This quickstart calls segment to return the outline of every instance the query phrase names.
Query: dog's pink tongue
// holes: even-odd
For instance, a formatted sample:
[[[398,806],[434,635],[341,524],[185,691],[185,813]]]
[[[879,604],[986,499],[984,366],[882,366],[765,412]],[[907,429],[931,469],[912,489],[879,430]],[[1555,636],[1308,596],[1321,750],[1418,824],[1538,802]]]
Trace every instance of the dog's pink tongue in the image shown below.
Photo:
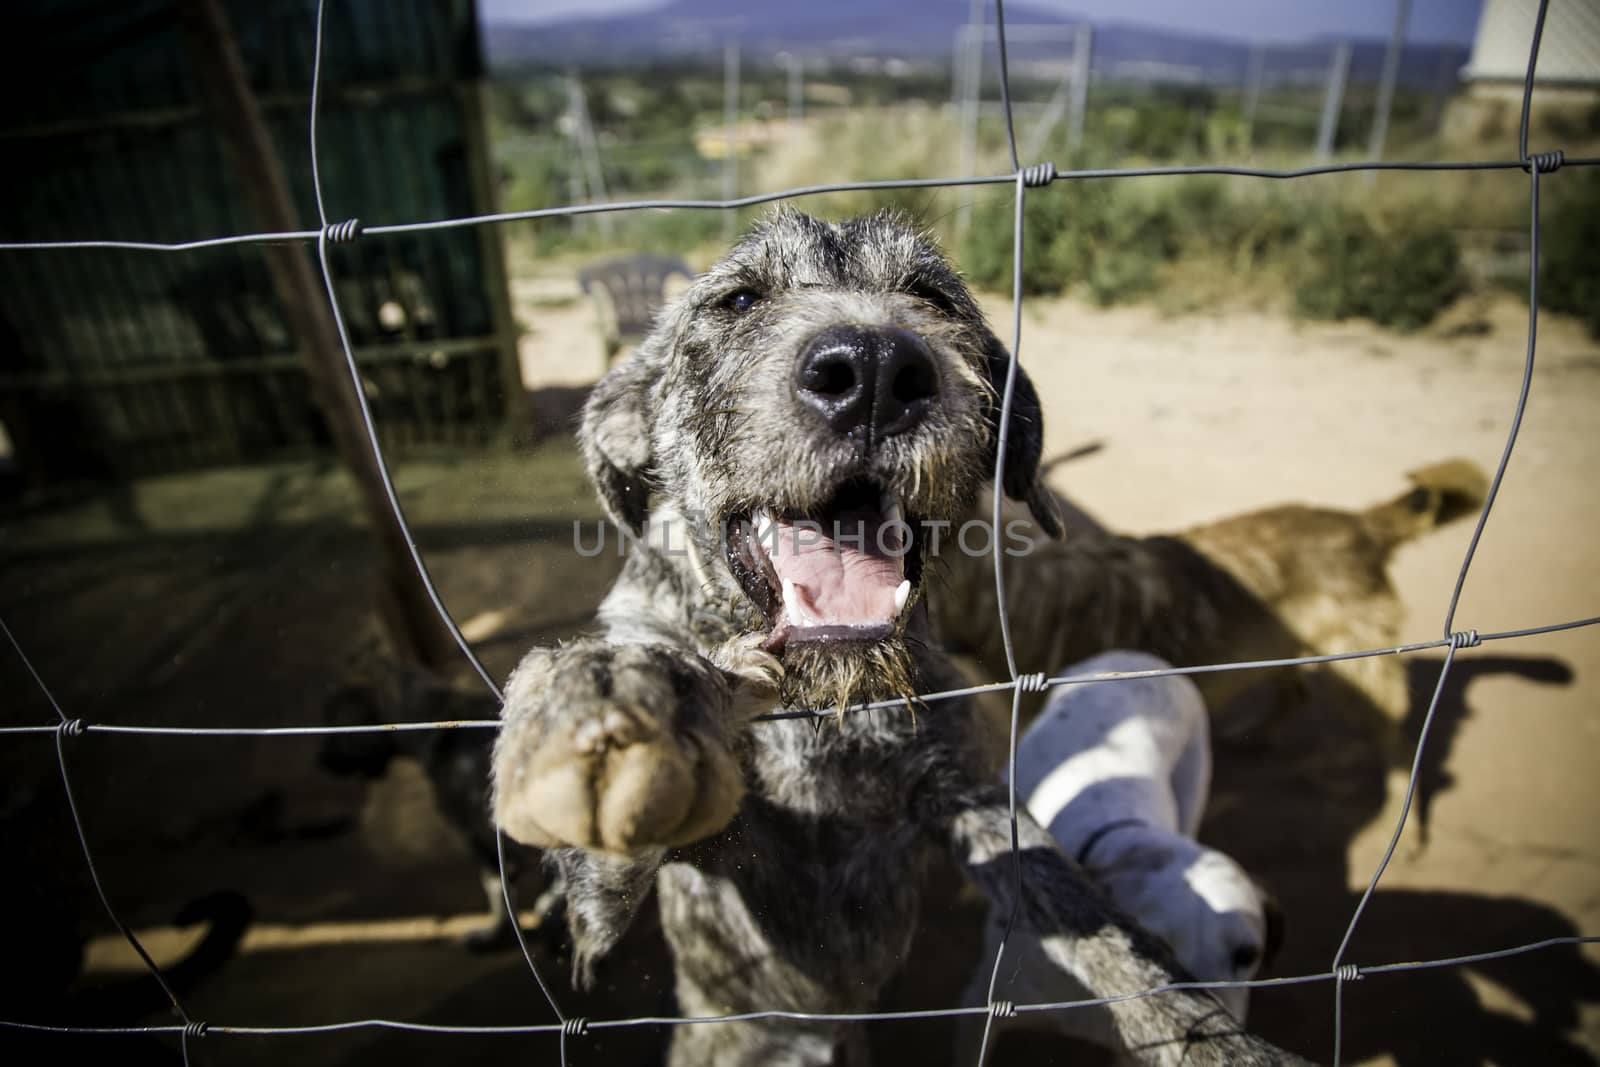
[[[899,611],[895,593],[903,580],[902,528],[887,526],[881,512],[849,511],[819,522],[778,520],[772,545],[766,545],[772,565],[783,584],[784,615],[792,627],[892,624]]]

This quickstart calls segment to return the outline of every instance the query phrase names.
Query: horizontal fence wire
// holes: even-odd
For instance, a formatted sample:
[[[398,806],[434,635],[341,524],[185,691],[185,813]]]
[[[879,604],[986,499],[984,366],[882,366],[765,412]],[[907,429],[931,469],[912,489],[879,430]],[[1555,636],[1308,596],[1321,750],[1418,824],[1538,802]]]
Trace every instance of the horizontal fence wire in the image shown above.
[[[1016,1004],[993,997],[1005,945],[1003,938],[991,974],[989,1004],[891,1012],[821,1013],[775,1010],[716,1016],[595,1019],[565,1016],[539,972],[517,923],[512,923],[525,959],[557,1022],[514,1026],[471,1026],[365,1019],[306,1026],[245,1026],[191,1020],[134,934],[117,915],[94,867],[89,840],[73,796],[65,753],[65,740],[89,733],[114,735],[283,737],[406,731],[499,728],[499,720],[454,720],[342,726],[192,727],[90,723],[68,717],[3,619],[0,628],[57,715],[58,723],[0,728],[7,735],[52,734],[77,836],[92,880],[109,917],[165,992],[182,1024],[139,1027],[75,1027],[0,1019],[0,1028],[59,1034],[177,1034],[186,1064],[189,1039],[211,1034],[264,1036],[382,1029],[443,1034],[557,1034],[564,1064],[567,1038],[607,1028],[686,1025],[779,1019],[824,1022],[866,1022],[980,1016],[995,1018],[1106,1005],[1183,990],[1254,989],[1325,982],[1334,983],[1334,1065],[1342,1057],[1342,992],[1344,983],[1372,976],[1469,965],[1553,948],[1600,943],[1598,936],[1561,937],[1449,958],[1358,966],[1342,959],[1406,825],[1434,712],[1457,653],[1481,644],[1595,626],[1600,616],[1497,632],[1452,629],[1459,597],[1515,447],[1533,378],[1538,308],[1539,191],[1541,177],[1564,167],[1600,165],[1600,157],[1567,158],[1559,151],[1529,154],[1528,141],[1534,74],[1549,0],[1539,3],[1525,76],[1517,158],[1443,161],[1359,161],[1283,169],[1214,165],[1058,170],[1050,163],[1025,166],[1017,155],[1007,63],[1003,0],[995,0],[1001,93],[1012,172],[1005,174],[824,183],[725,199],[642,199],[580,204],[425,221],[364,226],[356,219],[329,222],[322,197],[316,135],[326,0],[318,0],[309,121],[313,175],[320,225],[317,229],[230,235],[175,242],[78,240],[0,243],[0,253],[103,249],[177,253],[230,245],[314,241],[348,369],[355,378],[369,443],[387,486],[389,506],[406,535],[414,566],[464,655],[497,699],[502,695],[437,593],[393,487],[372,414],[367,408],[339,301],[328,267],[327,244],[393,235],[613,212],[661,209],[732,210],[828,193],[995,185],[1014,187],[1013,338],[999,424],[996,481],[1004,459],[1021,346],[1023,206],[1027,190],[1080,180],[1210,175],[1280,180],[1353,172],[1525,170],[1530,175],[1531,243],[1527,355],[1507,440],[1449,599],[1442,639],[1397,646],[1299,657],[1063,677],[1018,673],[1009,630],[1001,553],[994,545],[997,606],[1009,680],[919,695],[913,702],[928,703],[988,693],[1011,693],[1009,802],[1015,877],[1022,877],[1017,851],[1016,745],[1021,694],[1060,685],[1307,665],[1444,648],[1446,653],[1419,736],[1402,804],[1388,847],[1361,896],[1328,971],[1297,976],[1225,982],[1175,982],[1116,996],[1037,1004]],[[834,716],[835,710],[799,709],[757,716],[755,723]],[[896,699],[861,704],[847,710],[861,712],[904,707],[907,701]],[[514,916],[508,880],[501,877],[506,906]]]
[[[203,1034],[246,1036],[310,1035],[375,1029],[462,1035],[517,1035],[552,1034],[579,1029],[571,1024],[580,1022],[582,1031],[645,1026],[668,1027],[776,1019],[823,1022],[886,1022],[993,1015],[992,1005],[856,1013],[819,1013],[777,1010],[704,1016],[643,1016],[613,1019],[573,1018],[572,1023],[508,1025],[476,1024],[436,1024],[374,1018],[320,1024],[261,1026],[203,1023]],[[1334,971],[1248,980],[1175,982],[1115,996],[1054,1002],[1004,1004],[1003,1015],[1066,1011],[1105,1006],[1179,991],[1238,989],[1261,990],[1470,965],[1532,954],[1552,948],[1600,944],[1600,936],[1554,937],[1510,947],[1435,960],[1405,961],[1358,967],[1344,964],[1342,975]],[[79,1035],[177,1034],[196,1029],[196,1024],[112,1027],[51,1025],[0,1019],[0,1027],[25,1031]]]
[[[1452,646],[1452,639],[1464,642],[1461,648],[1600,625],[1600,615],[1575,620],[1513,630],[1476,634],[1476,642],[1465,636],[1476,631],[1463,631],[1463,638],[1446,638],[1382,648],[1273,659],[1208,664],[1124,672],[1099,672],[1059,676],[1021,675],[1017,681],[1000,681],[916,695],[911,702],[925,704],[989,693],[1007,692],[1019,687],[1028,691],[1101,682],[1304,666],[1392,655],[1402,656]],[[283,737],[394,733],[440,730],[500,729],[500,719],[462,719],[364,724],[263,727],[237,726],[200,727],[96,723],[75,719],[70,732],[115,735]],[[752,717],[751,723],[837,717],[837,708],[774,712]],[[844,714],[903,708],[907,702],[903,697],[849,705]],[[62,726],[41,724],[0,727],[0,734],[45,734],[58,732]]]
[[[448,218],[433,221],[358,226],[355,233],[363,238],[417,233],[482,225],[644,210],[733,210],[826,194],[1014,184],[1017,173],[928,179],[902,178],[813,184],[729,199],[695,199],[673,198],[620,200]],[[1526,170],[1530,163],[1521,157],[1491,160],[1419,161],[1353,161],[1296,168],[1266,168],[1220,165],[1068,169],[1055,171],[1052,182],[1100,179],[1189,176],[1232,176],[1282,180],[1343,173],[1398,171],[1404,172]],[[176,253],[223,246],[265,243],[316,242],[324,230],[312,229],[231,235],[174,242],[103,240],[72,240],[0,243],[0,252],[83,250],[120,250]],[[1600,157],[1563,157],[1562,166],[1586,167],[1600,165]]]

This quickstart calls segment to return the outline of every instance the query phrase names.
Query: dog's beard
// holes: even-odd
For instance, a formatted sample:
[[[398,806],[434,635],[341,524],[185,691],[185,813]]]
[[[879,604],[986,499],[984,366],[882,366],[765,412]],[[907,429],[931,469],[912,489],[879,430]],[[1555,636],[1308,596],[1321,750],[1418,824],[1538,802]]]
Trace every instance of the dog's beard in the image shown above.
[[[900,698],[910,702],[915,699],[914,666],[910,649],[902,636],[896,635],[870,643],[852,643],[846,642],[790,645],[783,655],[784,675],[779,691],[781,701],[785,706],[835,711],[842,715],[847,708],[858,703]]]

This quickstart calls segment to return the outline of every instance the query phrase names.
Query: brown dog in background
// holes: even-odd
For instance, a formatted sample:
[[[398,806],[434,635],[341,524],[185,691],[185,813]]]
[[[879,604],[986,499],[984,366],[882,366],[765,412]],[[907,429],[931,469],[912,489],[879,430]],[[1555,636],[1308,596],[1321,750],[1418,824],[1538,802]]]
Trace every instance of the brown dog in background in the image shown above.
[[[1142,649],[1180,667],[1263,660],[1391,647],[1398,643],[1404,609],[1386,571],[1394,551],[1405,542],[1480,509],[1488,485],[1483,471],[1471,461],[1457,458],[1407,473],[1412,489],[1360,512],[1291,504],[1254,511],[1168,535],[1136,537],[1113,534],[1066,505],[1069,531],[1063,541],[1036,538],[1029,551],[1004,560],[1008,611],[1019,672],[1050,672],[1108,649]],[[945,647],[978,659],[991,673],[1006,662],[996,615],[993,563],[989,555],[942,554],[945,582],[931,584],[930,609]],[[1386,743],[1396,742],[1410,702],[1402,663],[1391,655],[1332,662],[1323,666],[1377,708],[1392,728]],[[1213,715],[1261,679],[1255,671],[1221,671],[1193,675]],[[1282,677],[1301,682],[1298,672]]]

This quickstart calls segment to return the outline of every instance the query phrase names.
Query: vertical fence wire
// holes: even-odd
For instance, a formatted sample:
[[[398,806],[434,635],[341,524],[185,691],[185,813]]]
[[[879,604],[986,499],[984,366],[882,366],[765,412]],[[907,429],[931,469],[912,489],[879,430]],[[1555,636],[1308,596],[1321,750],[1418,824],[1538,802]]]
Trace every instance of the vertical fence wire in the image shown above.
[[[564,1064],[567,1038],[595,1029],[642,1025],[682,1025],[746,1019],[869,1020],[986,1015],[980,1061],[999,1014],[1110,1004],[1178,989],[1247,988],[1330,980],[1334,987],[1334,1067],[1342,1060],[1342,1001],[1345,982],[1371,975],[1469,963],[1564,945],[1593,944],[1595,937],[1560,938],[1444,960],[1358,966],[1343,962],[1353,936],[1405,829],[1431,725],[1457,652],[1480,643],[1600,623],[1600,617],[1492,634],[1452,630],[1461,592],[1515,446],[1531,387],[1537,326],[1540,176],[1566,165],[1593,166],[1599,159],[1565,159],[1559,151],[1530,156],[1528,142],[1534,77],[1549,0],[1539,2],[1525,76],[1517,161],[1430,163],[1369,161],[1284,170],[1211,166],[1056,172],[1052,163],[1025,167],[1018,156],[1010,89],[1003,0],[995,0],[1002,106],[1012,173],[1005,175],[836,183],[714,201],[664,200],[601,203],[366,228],[353,219],[330,224],[323,192],[317,139],[326,0],[317,0],[309,124],[312,175],[319,225],[316,231],[228,236],[167,244],[88,240],[5,244],[0,251],[76,248],[122,248],[171,252],[271,240],[313,240],[352,387],[392,515],[403,533],[412,564],[442,622],[479,678],[502,700],[502,693],[459,629],[433,581],[400,502],[366,395],[333,278],[329,245],[367,235],[410,233],[466,225],[655,207],[727,210],[822,192],[1013,183],[1012,342],[997,427],[993,521],[999,529],[1001,492],[1015,386],[1020,369],[1025,190],[1060,180],[1144,175],[1231,174],[1281,179],[1337,171],[1502,169],[1519,166],[1530,174],[1531,250],[1527,352],[1520,388],[1506,442],[1457,576],[1446,613],[1443,639],[1414,645],[1254,663],[1217,664],[1113,676],[1131,678],[1310,663],[1444,647],[1446,652],[1419,735],[1399,814],[1385,852],[1354,911],[1327,973],[1243,982],[1180,982],[1123,995],[1046,1005],[1012,1005],[994,996],[1007,941],[1013,933],[1024,875],[1018,848],[1016,766],[1021,694],[1056,683],[1101,680],[1100,676],[1066,679],[1019,675],[1009,626],[1002,557],[997,538],[992,541],[999,624],[1009,681],[922,696],[923,701],[1009,689],[1012,699],[1008,752],[1008,809],[1016,894],[990,973],[987,1005],[911,1012],[813,1013],[776,1010],[703,1018],[647,1018],[594,1021],[564,1015],[535,964],[518,919],[505,869],[504,835],[496,835],[503,897],[522,955],[558,1023],[505,1027],[434,1026],[382,1020],[361,1020],[307,1027],[212,1026],[191,1020],[150,955],[112,907],[93,860],[65,759],[64,738],[86,732],[173,734],[290,734],[355,732],[376,727],[232,729],[89,725],[68,718],[2,618],[0,628],[60,720],[56,726],[6,727],[4,733],[53,732],[61,778],[91,880],[108,916],[165,993],[182,1025],[135,1028],[52,1027],[0,1020],[0,1026],[52,1032],[177,1033],[186,1064],[189,1037],[207,1033],[318,1033],[372,1026],[444,1033],[556,1033]],[[407,728],[449,728],[493,723],[402,724]],[[776,713],[765,719],[833,714],[820,710]]]
[[[472,649],[437,590],[399,498],[369,403],[337,292],[328,251],[330,240],[351,240],[359,235],[359,223],[353,219],[330,226],[321,177],[318,130],[323,65],[326,0],[317,1],[308,128],[311,173],[319,224],[317,239],[318,259],[343,356],[364,429],[392,515],[401,531],[416,573],[438,615],[451,634],[466,660],[498,702],[504,703],[501,689]],[[504,832],[495,827],[496,857],[503,906],[518,946],[541,994],[561,1024],[568,1021],[534,960],[519,921],[511,880],[506,876]],[[566,1027],[561,1032],[559,1052],[562,1065],[566,1065]]]
[[[106,914],[118,932],[127,942],[158,986],[183,1024],[179,1034],[180,1054],[185,1067],[189,1064],[188,1038],[203,1033],[204,1029],[193,1022],[160,969],[131,928],[126,925],[113,905],[94,861],[85,826],[72,785],[65,752],[65,737],[82,735],[83,730],[81,721],[68,719],[56,698],[5,621],[0,618],[0,628],[26,670],[58,716],[59,724],[53,729],[59,775],[74,829],[91,883]]]
[[[1532,35],[1523,91],[1519,130],[1518,156],[1530,175],[1530,251],[1528,332],[1524,371],[1506,443],[1472,534],[1451,595],[1444,623],[1444,631],[1447,636],[1451,633],[1458,603],[1474,556],[1508,466],[1517,438],[1532,383],[1537,335],[1540,221],[1539,216],[1540,170],[1546,168],[1553,170],[1561,165],[1560,153],[1534,161],[1527,151],[1535,73],[1549,0],[1540,0]]]
[[[1359,970],[1342,967],[1344,956],[1366,909],[1397,848],[1411,810],[1428,737],[1444,687],[1459,648],[1476,646],[1480,640],[1475,631],[1451,632],[1462,591],[1515,447],[1530,393],[1535,363],[1538,310],[1540,216],[1539,211],[1540,175],[1547,163],[1559,167],[1559,154],[1552,160],[1529,160],[1527,145],[1534,77],[1549,0],[1540,0],[1532,35],[1524,87],[1519,133],[1519,156],[1526,162],[1530,180],[1530,249],[1528,321],[1526,355],[1518,393],[1505,444],[1464,555],[1446,610],[1444,629],[1450,643],[1420,729],[1400,809],[1387,846],[1353,912],[1330,965],[1335,977],[1333,1067],[1341,1067],[1342,1047],[1343,987],[1348,977],[1359,977]]]
[[[1012,340],[997,427],[996,461],[993,474],[991,544],[996,595],[997,619],[1009,677],[1013,684],[1008,734],[1007,765],[1008,826],[1013,880],[1013,896],[989,976],[987,999],[992,1007],[1007,942],[1012,937],[1021,907],[1024,876],[1019,846],[1016,773],[1017,745],[1022,687],[1017,685],[1018,673],[1009,620],[1004,577],[1004,563],[998,535],[1001,524],[1005,464],[1016,381],[1020,372],[1026,187],[1018,154],[1010,96],[1003,0],[995,0],[995,7],[1003,117],[1012,165],[1017,174],[1014,190],[1012,288]],[[985,1060],[995,1017],[991,1010],[984,1023],[978,1056],[980,1066]]]

